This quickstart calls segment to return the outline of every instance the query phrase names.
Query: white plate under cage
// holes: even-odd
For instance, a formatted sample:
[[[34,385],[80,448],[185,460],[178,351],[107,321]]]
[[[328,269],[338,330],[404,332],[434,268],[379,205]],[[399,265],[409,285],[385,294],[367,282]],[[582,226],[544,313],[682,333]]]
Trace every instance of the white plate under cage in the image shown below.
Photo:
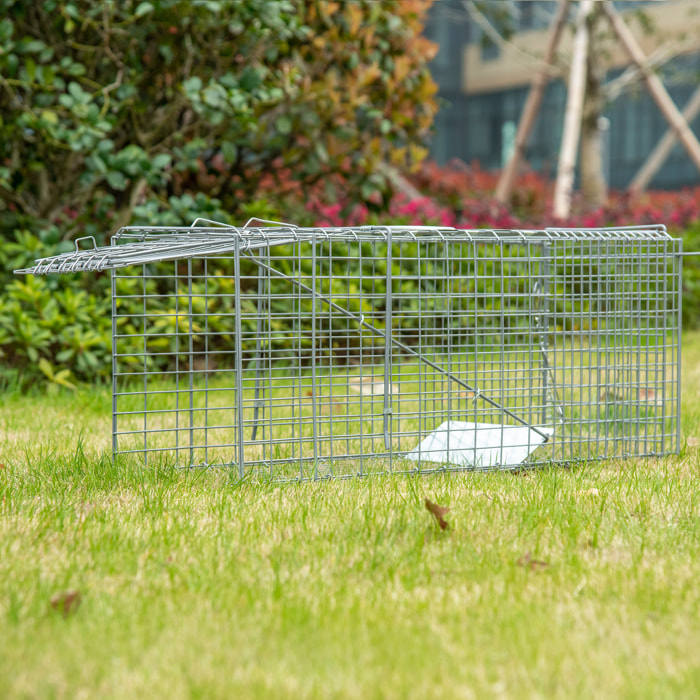
[[[520,426],[515,426],[457,421],[446,421],[421,441],[418,446],[406,454],[406,458],[416,461],[431,462],[456,466],[477,468],[514,467],[522,465],[532,452],[546,442],[545,434],[548,438],[554,433],[551,428]]]

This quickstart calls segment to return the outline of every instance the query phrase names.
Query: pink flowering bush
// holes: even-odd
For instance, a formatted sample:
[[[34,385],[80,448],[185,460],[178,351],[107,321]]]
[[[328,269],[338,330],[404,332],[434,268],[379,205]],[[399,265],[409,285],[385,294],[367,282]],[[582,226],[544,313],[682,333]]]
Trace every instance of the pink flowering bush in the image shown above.
[[[541,228],[550,226],[581,227],[623,226],[649,224],[665,224],[671,232],[681,232],[700,220],[700,186],[676,191],[651,191],[635,196],[625,192],[611,191],[606,207],[587,212],[578,194],[574,195],[571,215],[565,220],[557,220],[552,214],[553,182],[532,171],[521,173],[515,185],[509,207],[498,203],[493,198],[499,173],[482,171],[477,164],[469,165],[456,161],[442,168],[431,162],[425,163],[410,178],[412,184],[425,196],[412,200],[400,193],[394,195],[382,206],[378,199],[361,204],[349,205],[340,197],[330,204],[313,193],[307,200],[303,218],[318,226],[343,226],[367,224],[439,225],[448,227],[481,228]],[[343,189],[336,187],[336,193]]]

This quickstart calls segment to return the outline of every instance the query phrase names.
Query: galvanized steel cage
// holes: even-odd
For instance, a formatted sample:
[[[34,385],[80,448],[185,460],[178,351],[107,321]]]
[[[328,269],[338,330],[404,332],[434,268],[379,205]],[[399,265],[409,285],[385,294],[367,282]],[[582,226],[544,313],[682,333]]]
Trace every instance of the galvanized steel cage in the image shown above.
[[[37,262],[32,274],[110,269],[112,277],[113,351],[113,455],[136,455],[146,464],[172,461],[181,466],[230,465],[243,477],[255,473],[277,478],[318,478],[379,472],[511,468],[679,451],[681,242],[658,226],[621,229],[466,230],[432,227],[299,228],[289,225],[240,228],[207,224],[189,228],[126,227],[113,236],[111,247],[79,250]]]

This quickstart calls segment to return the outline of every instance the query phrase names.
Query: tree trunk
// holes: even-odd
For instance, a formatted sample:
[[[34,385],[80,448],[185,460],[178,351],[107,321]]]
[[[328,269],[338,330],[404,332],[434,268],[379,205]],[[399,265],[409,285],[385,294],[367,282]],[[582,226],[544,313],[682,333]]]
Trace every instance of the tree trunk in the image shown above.
[[[607,185],[605,180],[603,156],[603,135],[600,126],[604,104],[602,89],[602,83],[604,72],[600,59],[600,46],[596,31],[599,19],[603,16],[602,6],[597,2],[588,19],[588,41],[586,83],[581,130],[581,190],[585,209],[590,211],[604,206],[607,200]]]
[[[593,0],[581,0],[577,20],[577,29],[574,43],[568,90],[565,118],[554,196],[553,213],[556,218],[563,219],[569,215],[570,209],[575,167],[580,134],[582,109],[586,79],[586,60],[588,44],[587,18],[593,9]]]

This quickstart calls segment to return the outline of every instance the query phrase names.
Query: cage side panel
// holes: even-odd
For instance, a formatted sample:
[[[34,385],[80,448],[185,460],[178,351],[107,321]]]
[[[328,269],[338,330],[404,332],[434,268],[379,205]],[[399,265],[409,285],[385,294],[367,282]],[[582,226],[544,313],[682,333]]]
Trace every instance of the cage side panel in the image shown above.
[[[173,262],[115,271],[115,452],[140,455],[146,462],[170,460],[180,465],[237,463],[241,427],[245,467],[277,477],[315,477],[417,467],[402,458],[445,421],[463,420],[496,425],[541,422],[546,406],[538,312],[533,303],[542,289],[542,256],[527,247],[462,241],[398,242],[388,251],[386,240],[322,241],[275,246],[240,256],[240,318],[236,324],[234,302],[236,282],[231,257]],[[431,455],[420,456],[419,468],[435,468]],[[126,302],[138,304],[140,313],[126,312]],[[240,373],[237,361],[236,333],[240,334]]]
[[[235,404],[235,349],[232,332],[233,304],[232,288],[231,259],[226,259],[213,278],[207,274],[212,261],[197,260],[164,263],[115,270],[116,316],[114,392],[115,398],[116,454],[136,454],[147,463],[174,463],[184,466],[235,461],[237,420]],[[126,301],[131,309],[137,304],[140,312],[127,311]]]
[[[677,276],[678,261],[673,240],[602,240],[556,241],[550,312],[550,356],[554,369],[554,379],[563,409],[563,420],[557,431],[552,459],[565,461],[662,454],[677,450],[677,413],[679,320]]]

